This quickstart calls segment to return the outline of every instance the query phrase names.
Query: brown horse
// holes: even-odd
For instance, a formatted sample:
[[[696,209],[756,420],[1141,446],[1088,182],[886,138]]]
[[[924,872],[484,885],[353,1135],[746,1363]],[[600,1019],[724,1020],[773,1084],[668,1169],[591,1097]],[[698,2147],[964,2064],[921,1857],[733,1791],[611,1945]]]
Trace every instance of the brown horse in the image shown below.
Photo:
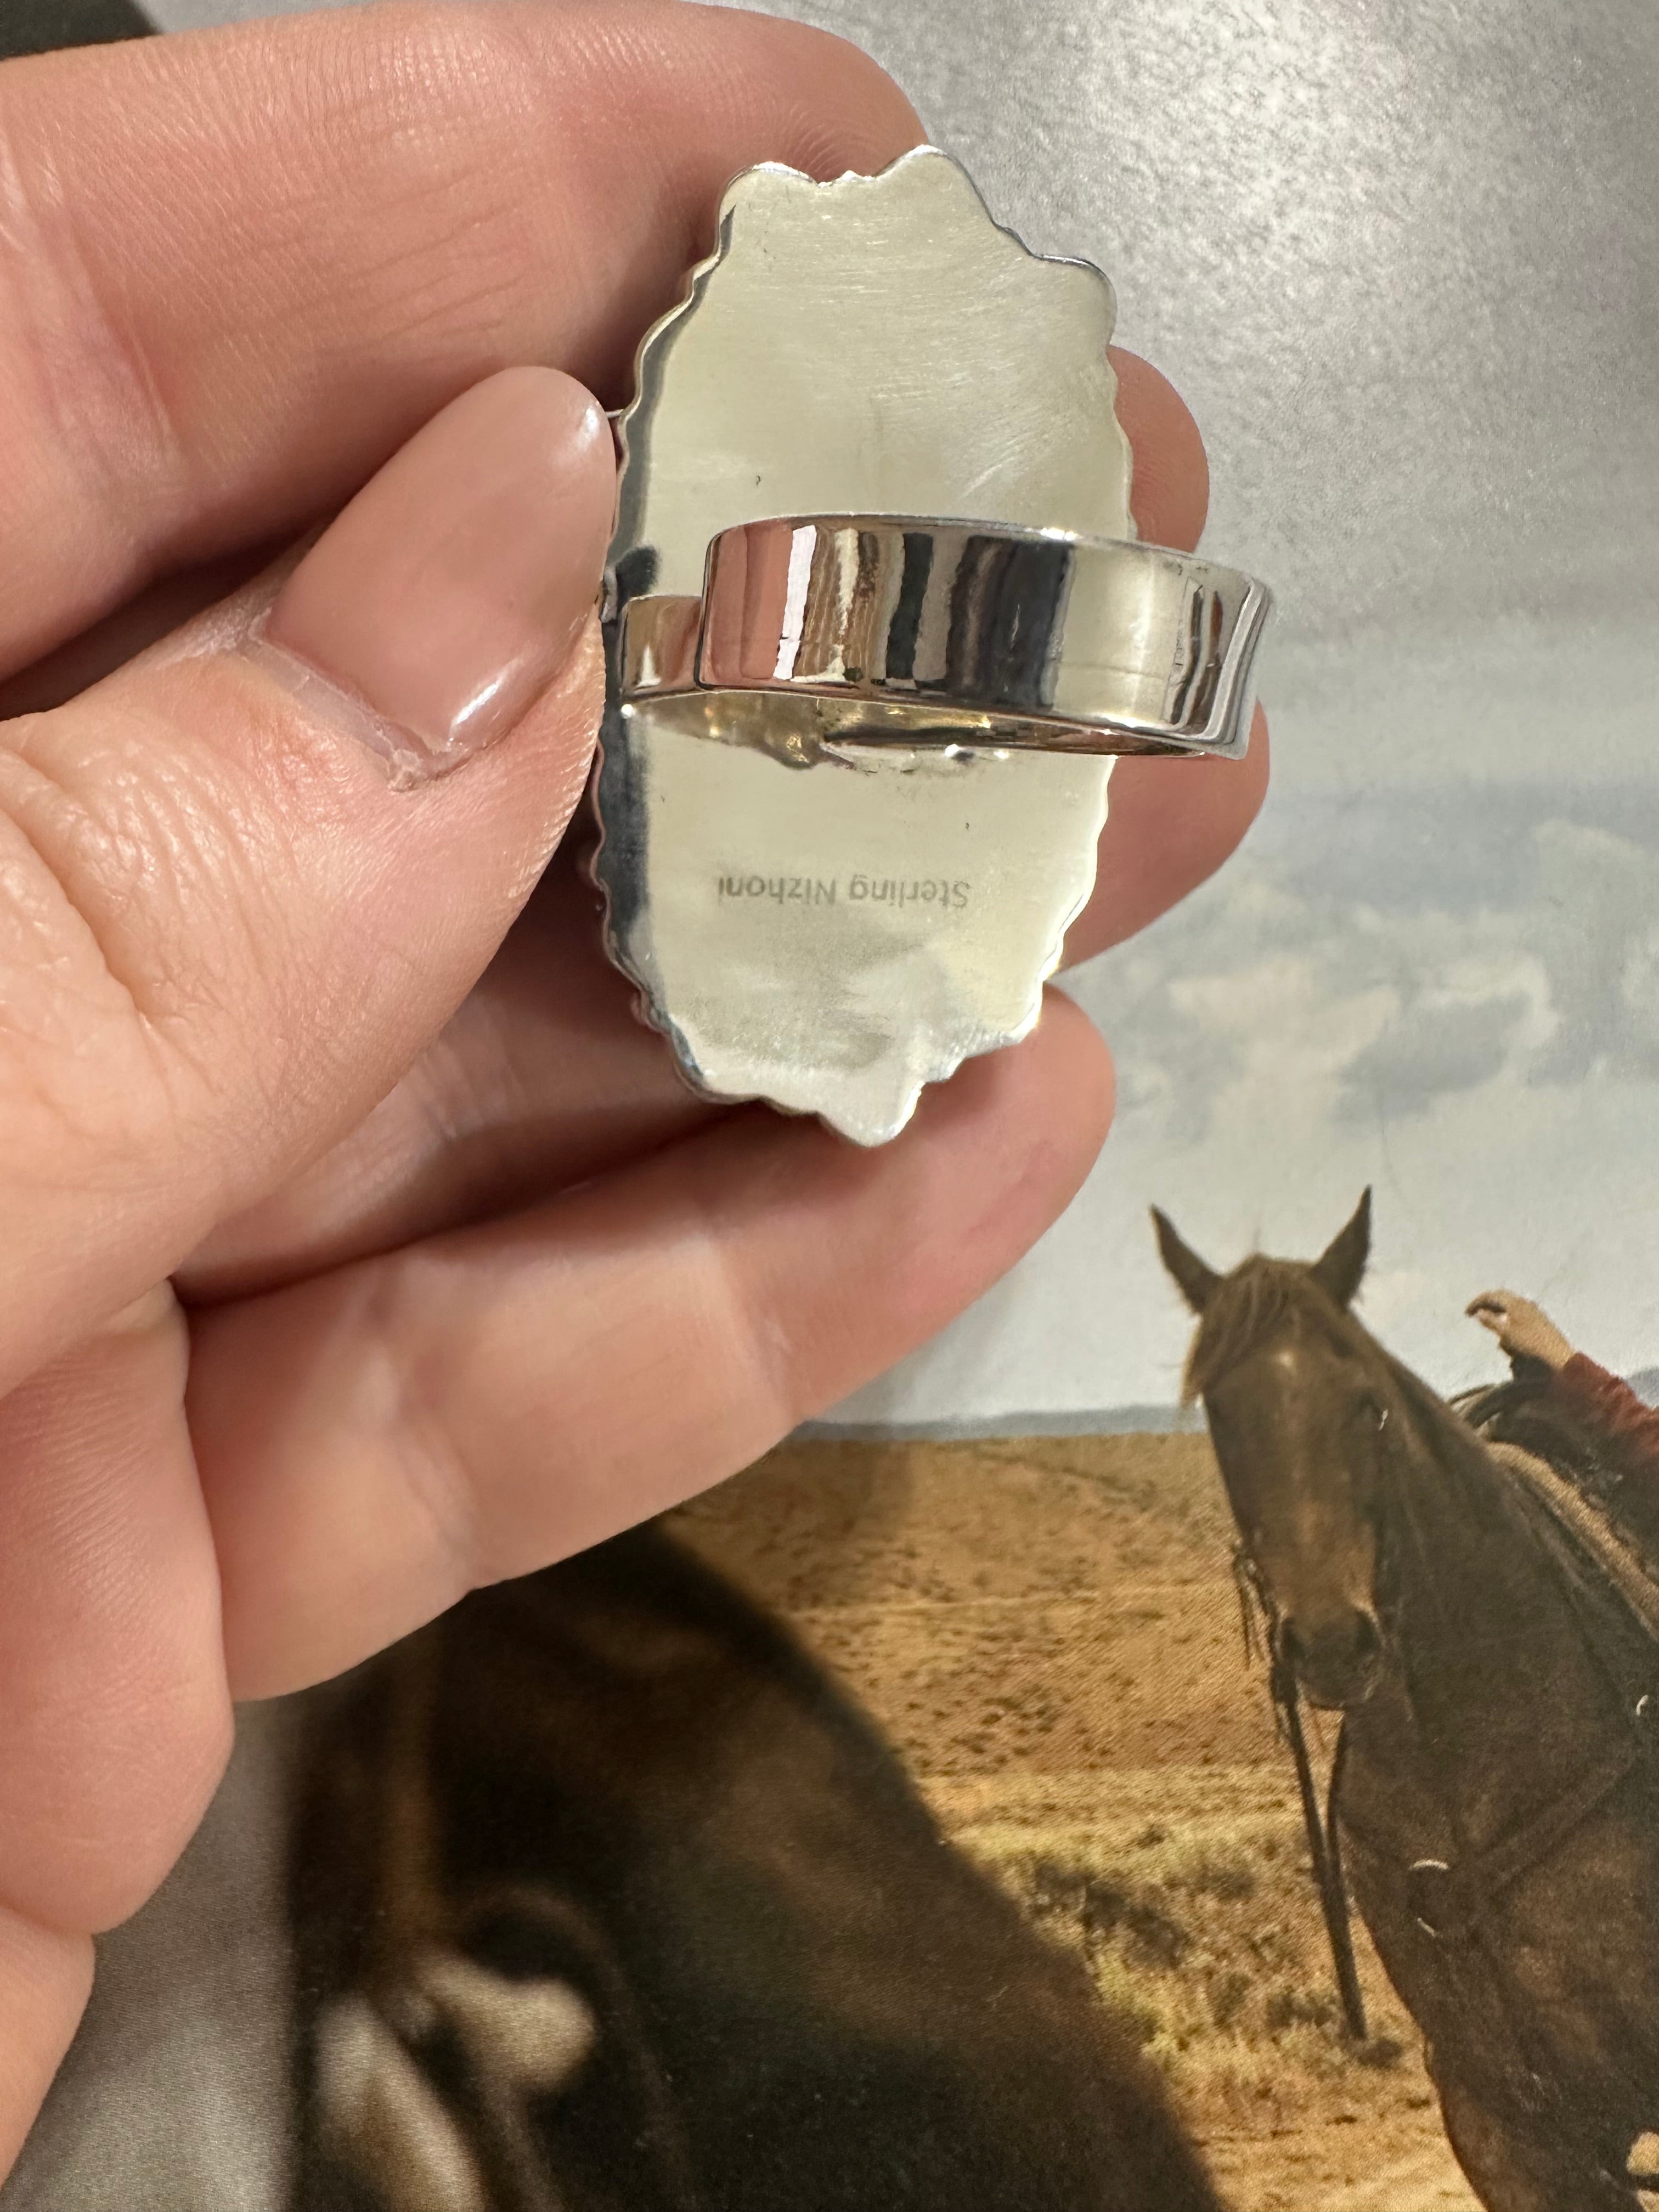
[[[1369,1256],[1370,1193],[1322,1256],[1309,1265],[1253,1255],[1224,1277],[1210,1269],[1156,1213],[1162,1257],[1198,1320],[1188,1385],[1201,1399],[1243,1544],[1267,1598],[1278,1648],[1310,1701],[1343,1713],[1334,1821],[1355,1898],[1391,1981],[1422,2028],[1449,2140],[1474,2189],[1492,2212],[1634,2212],[1636,2143],[1659,2120],[1659,1792],[1648,1723],[1650,1686],[1659,1689],[1659,1649],[1621,1571],[1573,1500],[1550,1504],[1548,1471],[1496,1449],[1372,1339],[1349,1310]]]
[[[1079,1962],[1048,1948],[998,1887],[948,1843],[878,1728],[783,1625],[660,1528],[641,1528],[538,1574],[483,1591],[321,1695],[311,1710],[292,1866],[298,2131],[291,2212],[1221,2212],[1152,2064],[1104,2013]]]

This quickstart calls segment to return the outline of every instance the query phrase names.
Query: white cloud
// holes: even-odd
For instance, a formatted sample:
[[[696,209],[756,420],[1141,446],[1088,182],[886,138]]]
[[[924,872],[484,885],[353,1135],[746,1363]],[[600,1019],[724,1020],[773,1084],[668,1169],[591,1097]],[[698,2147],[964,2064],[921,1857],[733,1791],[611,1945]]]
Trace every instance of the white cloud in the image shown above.
[[[1555,817],[1534,824],[1504,855],[1494,896],[1480,896],[1487,854],[1479,823],[1471,825],[1454,901],[1401,909],[1390,888],[1351,869],[1347,882],[1295,883],[1286,838],[1251,856],[1135,946],[1096,964],[1074,987],[1120,1050],[1126,1117],[1159,1116],[1170,1133],[1199,1135],[1226,1114],[1276,1109],[1304,1123],[1335,1117],[1394,1123],[1507,1073],[1529,1084],[1659,1076],[1659,853],[1601,825]],[[1514,825],[1504,819],[1492,827],[1509,844]]]

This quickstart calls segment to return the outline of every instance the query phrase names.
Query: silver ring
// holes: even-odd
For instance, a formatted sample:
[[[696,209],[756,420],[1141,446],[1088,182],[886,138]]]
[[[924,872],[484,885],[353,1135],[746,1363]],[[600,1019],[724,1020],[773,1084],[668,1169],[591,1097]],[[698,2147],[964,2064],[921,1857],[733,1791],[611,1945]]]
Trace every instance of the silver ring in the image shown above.
[[[709,544],[702,599],[645,593],[622,607],[618,668],[622,701],[720,693],[778,693],[811,706],[818,735],[841,742],[938,747],[974,744],[1066,753],[1173,753],[1240,757],[1249,743],[1251,662],[1272,603],[1267,589],[1240,572],[1155,545],[973,521],[878,515],[815,515],[757,520],[723,531]]]

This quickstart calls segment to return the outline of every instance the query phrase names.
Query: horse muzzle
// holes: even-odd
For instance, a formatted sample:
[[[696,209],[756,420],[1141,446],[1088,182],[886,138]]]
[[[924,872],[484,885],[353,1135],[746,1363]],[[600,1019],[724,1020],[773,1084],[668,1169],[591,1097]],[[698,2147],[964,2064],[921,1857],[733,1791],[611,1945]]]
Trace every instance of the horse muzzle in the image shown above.
[[[1382,1670],[1383,1639],[1376,1616],[1367,1607],[1354,1607],[1314,1622],[1290,1614],[1281,1621],[1279,1634],[1280,1656],[1292,1670],[1309,1703],[1323,1710],[1344,1710],[1363,1705],[1375,1689]]]

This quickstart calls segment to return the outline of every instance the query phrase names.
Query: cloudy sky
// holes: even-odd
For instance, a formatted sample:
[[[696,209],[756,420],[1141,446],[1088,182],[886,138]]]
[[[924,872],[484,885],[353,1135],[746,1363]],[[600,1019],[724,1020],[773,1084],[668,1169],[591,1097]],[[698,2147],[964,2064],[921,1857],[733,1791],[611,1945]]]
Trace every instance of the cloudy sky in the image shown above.
[[[1291,786],[1286,778],[1250,843],[1222,878],[1136,944],[1091,964],[1073,987],[1118,1050],[1120,1121],[1090,1184],[1038,1253],[952,1332],[844,1410],[849,1419],[933,1420],[1115,1407],[1174,1398],[1187,1326],[1153,1256],[1145,1207],[1160,1202],[1208,1259],[1226,1267],[1252,1247],[1311,1256],[1339,1226],[1366,1182],[1376,1187],[1376,1250],[1362,1311],[1389,1345],[1445,1389],[1498,1372],[1490,1342],[1461,1312],[1474,1291],[1500,1283],[1538,1296],[1595,1357],[1632,1369],[1659,1361],[1659,782],[1419,784],[1367,792]]]

